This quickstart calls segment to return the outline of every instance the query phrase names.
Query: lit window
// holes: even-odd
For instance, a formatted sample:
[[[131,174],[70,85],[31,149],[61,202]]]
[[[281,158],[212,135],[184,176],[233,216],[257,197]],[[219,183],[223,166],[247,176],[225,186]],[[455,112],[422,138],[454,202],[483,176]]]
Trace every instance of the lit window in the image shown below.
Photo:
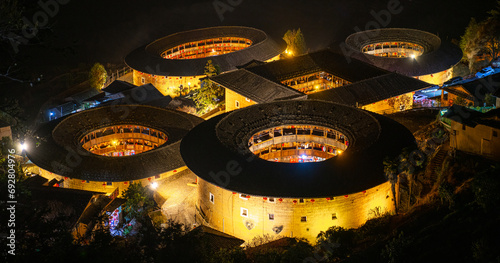
[[[301,222],[307,222],[307,216],[302,216],[301,218]]]
[[[211,199],[209,199],[211,203],[214,203],[214,196],[211,192],[209,195],[211,196],[209,198]]]
[[[337,218],[337,217],[336,213],[332,213],[332,220],[336,220]]]
[[[269,197],[268,202],[273,203],[275,203],[275,199],[274,198],[270,198]]]
[[[145,84],[145,78],[143,77],[141,77],[141,83],[144,84]]]
[[[270,221],[274,220],[274,214],[268,214],[269,216],[269,220],[272,220]]]
[[[235,106],[236,108],[240,108],[240,104],[239,101],[235,100]]]
[[[248,217],[248,209],[244,208],[241,208],[241,216],[246,217]]]

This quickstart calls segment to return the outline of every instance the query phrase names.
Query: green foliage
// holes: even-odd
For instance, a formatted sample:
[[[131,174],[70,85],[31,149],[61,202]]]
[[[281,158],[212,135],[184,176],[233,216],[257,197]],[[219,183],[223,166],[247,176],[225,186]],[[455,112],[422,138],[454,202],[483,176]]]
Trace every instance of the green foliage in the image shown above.
[[[463,61],[468,61],[470,70],[474,71],[476,66],[474,64],[477,56],[481,54],[486,54],[492,61],[500,56],[500,17],[499,15],[500,5],[495,9],[489,12],[490,16],[486,19],[484,21],[478,22],[472,17],[459,43],[463,53]]]
[[[296,30],[295,29],[289,30],[284,34],[283,39],[286,42],[287,46],[287,50],[288,54],[295,56],[302,55],[306,53],[307,52],[307,48],[305,40],[300,28]]]
[[[364,224],[356,230],[358,239],[361,240],[372,237],[378,237],[386,235],[388,231],[391,216],[389,213],[385,213],[378,217],[377,217],[370,219]]]
[[[486,104],[486,106],[492,106],[496,104],[496,99],[491,93],[487,93],[485,96],[484,101]]]
[[[317,239],[317,243],[324,253],[326,259],[331,260],[337,258],[342,258],[347,257],[351,254],[355,239],[355,231],[352,229],[346,229],[342,227],[336,226],[332,226],[326,231],[322,231],[318,234]]]
[[[148,213],[152,211],[154,207],[154,201],[152,195],[149,193],[147,188],[143,186],[141,182],[136,183],[132,183],[127,189],[123,191],[122,196],[127,200],[123,208],[124,216],[124,220],[122,226],[125,234],[130,234],[135,226],[127,224],[135,220],[140,226],[145,223],[150,223]]]
[[[402,231],[398,237],[393,238],[385,247],[381,254],[384,258],[388,260],[387,262],[389,263],[406,262],[412,255],[408,254],[408,250],[413,242],[412,238],[405,237],[404,233]]]
[[[498,178],[498,174],[500,174],[500,169],[496,166],[491,167],[485,171],[478,174],[474,177],[473,186],[473,190],[475,198],[475,202],[480,206],[486,211],[493,211],[498,208],[498,206],[500,203],[500,197],[498,193],[500,192],[500,183]]]
[[[99,63],[95,63],[92,67],[89,73],[89,78],[90,86],[95,89],[99,90],[103,88],[103,87],[106,82],[107,77],[107,73],[103,65]]]
[[[453,104],[456,105],[466,106],[467,102],[464,98],[460,97],[459,98],[458,96],[453,99]]]
[[[440,199],[442,204],[448,204],[448,205],[450,208],[454,206],[455,200],[455,196],[454,192],[455,188],[449,183],[448,182],[444,182],[442,183],[441,183],[438,189]]]
[[[207,77],[201,83],[201,88],[196,91],[198,92],[194,94],[193,99],[195,102],[199,113],[202,114],[206,113],[215,108],[223,101],[224,94],[224,90],[221,86],[217,85],[207,78],[220,74],[220,69],[218,65],[212,63],[212,60],[208,60],[205,69],[204,73]]]
[[[452,78],[460,76],[466,76],[470,74],[471,74],[469,67],[469,65],[465,62],[468,62],[468,60],[463,59],[462,62],[461,62],[457,64],[453,67],[453,71]],[[464,59],[466,55],[464,53]]]
[[[307,262],[306,259],[312,257],[314,248],[304,239],[295,239],[295,242],[293,242],[293,245],[283,252],[280,263],[281,262],[285,263],[296,263]]]
[[[250,263],[250,262],[247,257],[245,251],[240,247],[232,249],[222,249],[213,254],[209,261],[211,263]]]
[[[469,23],[465,30],[464,35],[462,35],[460,42],[460,46],[462,50],[463,54],[463,61],[468,61],[469,65],[469,69],[472,70],[474,60],[478,53],[480,52],[481,48],[479,44],[479,35],[477,34],[479,27],[479,25],[475,19],[472,17]]]

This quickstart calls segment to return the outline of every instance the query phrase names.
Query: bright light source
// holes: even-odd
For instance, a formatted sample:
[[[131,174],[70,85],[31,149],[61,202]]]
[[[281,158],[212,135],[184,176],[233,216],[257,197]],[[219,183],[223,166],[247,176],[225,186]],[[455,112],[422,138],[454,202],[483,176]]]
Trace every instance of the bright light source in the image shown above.
[[[157,189],[158,185],[158,183],[157,182],[153,182],[151,185],[152,190],[153,189]]]
[[[215,52],[215,49],[212,49],[212,52]]]
[[[188,86],[192,85],[190,84],[192,83],[188,82]]]
[[[415,54],[411,54],[410,56],[413,60],[414,59],[416,58]]]
[[[308,156],[305,155],[301,155],[300,158],[304,159]]]
[[[52,112],[50,112],[50,116],[53,116],[55,114]]]
[[[27,145],[28,144],[22,143],[20,145],[21,150],[23,151],[27,150]]]
[[[341,150],[337,150],[337,154],[340,154],[338,155],[342,154],[343,151]]]
[[[119,145],[118,144],[118,141],[117,140],[113,140],[111,143],[115,146]]]

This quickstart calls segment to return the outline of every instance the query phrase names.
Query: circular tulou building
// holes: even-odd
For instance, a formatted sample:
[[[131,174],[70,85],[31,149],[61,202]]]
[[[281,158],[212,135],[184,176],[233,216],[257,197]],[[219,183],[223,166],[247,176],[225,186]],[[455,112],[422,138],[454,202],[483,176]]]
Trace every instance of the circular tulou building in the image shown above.
[[[349,49],[347,52],[350,56],[369,63],[381,68],[409,76],[416,77],[423,81],[434,84],[440,84],[444,82],[452,76],[452,67],[456,65],[462,58],[462,53],[459,47],[450,43],[444,42],[437,36],[433,34],[415,29],[393,28],[381,29],[358,32],[351,35],[344,41]]]
[[[192,89],[200,86],[200,78],[205,77],[205,67],[209,59],[220,68],[221,72],[233,70],[238,66],[245,64],[253,60],[266,61],[271,61],[279,58],[286,48],[284,41],[276,42],[268,37],[263,31],[253,28],[237,26],[221,26],[180,32],[164,37],[133,51],[125,57],[125,63],[133,69],[134,85],[152,84],[165,95],[175,97]]]
[[[202,221],[223,232],[250,241],[253,237],[267,234],[274,236],[304,237],[313,241],[319,233],[334,225],[349,228],[359,226],[378,212],[394,212],[395,202],[392,185],[384,175],[383,158],[397,156],[403,148],[416,145],[413,136],[405,127],[381,115],[334,103],[310,100],[306,101],[284,101],[255,105],[211,118],[191,130],[181,142],[181,154],[188,168],[198,176],[198,195],[197,209]]]
[[[191,129],[204,120],[185,113],[148,106],[134,105],[117,105],[86,110],[44,124],[37,129],[32,137],[32,141],[26,142],[30,145],[27,154],[30,160],[40,168],[40,175],[50,180],[55,179],[60,187],[108,192],[125,189],[132,181],[142,181],[143,185],[171,175],[186,168],[179,151],[180,141],[187,133]]]

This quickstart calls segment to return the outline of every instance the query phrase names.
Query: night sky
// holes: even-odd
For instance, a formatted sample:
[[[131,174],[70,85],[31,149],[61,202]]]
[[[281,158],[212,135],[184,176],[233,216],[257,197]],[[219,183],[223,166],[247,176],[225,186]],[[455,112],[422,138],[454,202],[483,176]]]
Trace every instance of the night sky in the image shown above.
[[[311,52],[342,41],[358,27],[363,30],[367,23],[374,20],[370,12],[375,11],[386,10],[389,1],[359,1],[347,0],[337,1],[315,0],[304,1],[290,0],[280,0],[270,1],[232,0],[237,4],[232,11],[225,12],[221,21],[213,5],[213,1],[202,1],[190,0],[184,1],[144,0],[109,0],[105,1],[95,0],[77,1],[73,0],[61,7],[59,13],[51,19],[54,34],[51,45],[67,49],[52,56],[49,63],[69,63],[73,66],[79,63],[107,62],[120,63],[126,54],[135,48],[172,33],[204,27],[226,25],[238,25],[254,27],[265,31],[274,38],[280,38],[289,29],[301,27]],[[482,18],[495,4],[495,0],[473,1],[460,1],[448,0],[438,1],[416,0],[400,0],[401,12],[392,16],[387,27],[405,27],[419,29],[434,33],[445,39],[459,38],[471,16]],[[40,52],[48,55],[54,51]],[[218,0],[224,4],[228,0]]]

